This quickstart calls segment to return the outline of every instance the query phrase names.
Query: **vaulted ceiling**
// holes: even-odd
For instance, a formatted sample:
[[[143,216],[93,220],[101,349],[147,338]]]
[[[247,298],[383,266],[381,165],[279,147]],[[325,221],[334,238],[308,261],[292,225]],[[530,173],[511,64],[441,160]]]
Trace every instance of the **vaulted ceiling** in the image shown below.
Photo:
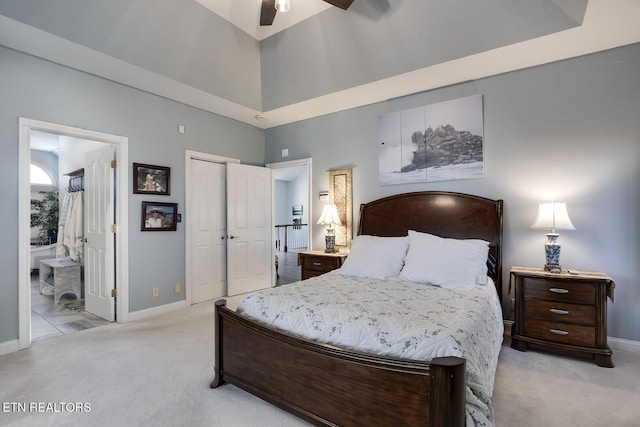
[[[272,26],[260,27],[259,22],[261,4],[262,0],[194,0],[196,1],[258,40],[262,40],[324,11],[333,6],[321,0],[291,0],[292,8],[286,13],[279,13]]]
[[[640,1],[634,0],[412,0],[356,0],[346,13],[319,0],[292,0],[292,11],[278,15],[271,29],[258,27],[260,0],[185,0],[159,3],[152,0],[101,0],[87,3],[83,0],[3,0],[0,4],[0,44],[42,58],[262,128],[268,128],[423,91],[604,50],[640,41]]]

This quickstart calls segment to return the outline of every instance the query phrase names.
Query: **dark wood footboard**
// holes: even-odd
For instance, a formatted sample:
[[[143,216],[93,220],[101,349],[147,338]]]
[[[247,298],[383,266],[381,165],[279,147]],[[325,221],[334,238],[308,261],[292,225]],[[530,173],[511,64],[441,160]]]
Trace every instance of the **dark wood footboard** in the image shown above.
[[[225,307],[225,300],[216,301],[215,318],[215,377],[211,385],[212,389],[229,382],[315,425],[348,426],[400,425],[423,426],[465,426],[465,360],[457,357],[436,358],[429,363],[376,356],[303,340],[285,333],[278,332],[246,319]]]

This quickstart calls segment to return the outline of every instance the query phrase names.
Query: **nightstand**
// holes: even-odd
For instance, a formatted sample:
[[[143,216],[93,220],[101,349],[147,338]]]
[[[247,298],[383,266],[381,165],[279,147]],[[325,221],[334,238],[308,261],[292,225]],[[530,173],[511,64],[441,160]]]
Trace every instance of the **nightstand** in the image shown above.
[[[607,274],[594,272],[581,272],[577,274],[547,272],[540,268],[512,267],[510,274],[510,286],[515,285],[515,321],[512,327],[512,348],[525,352],[528,347],[551,351],[570,356],[577,356],[593,358],[599,367],[613,367],[611,350],[607,344],[607,297],[614,301],[614,282]]]
[[[301,280],[320,275],[341,267],[346,259],[347,255],[338,253],[327,253],[323,251],[304,251],[298,253],[298,265],[301,266]]]

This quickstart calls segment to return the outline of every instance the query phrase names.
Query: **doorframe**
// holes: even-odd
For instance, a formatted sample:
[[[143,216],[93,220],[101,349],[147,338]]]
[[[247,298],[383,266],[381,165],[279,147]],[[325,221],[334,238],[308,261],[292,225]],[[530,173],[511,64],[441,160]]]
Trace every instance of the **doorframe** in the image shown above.
[[[185,298],[187,305],[192,305],[192,275],[190,266],[191,264],[191,245],[192,243],[191,234],[194,223],[190,210],[191,204],[191,160],[197,160],[223,164],[232,163],[242,163],[239,159],[222,156],[201,152],[190,150],[185,150],[185,206],[184,210],[185,220],[185,286]]]
[[[293,167],[306,166],[307,172],[308,189],[307,194],[308,200],[307,200],[309,216],[307,231],[308,250],[312,250],[312,226],[311,228],[312,220],[311,213],[313,212],[312,205],[312,158],[305,158],[303,159],[286,161],[266,164],[265,167],[272,169],[280,169]],[[272,242],[274,242],[277,237],[275,231],[275,204],[272,204],[272,216],[273,220],[272,229]],[[275,176],[272,172],[272,200],[275,200]]]
[[[121,323],[128,322],[129,310],[128,219],[128,193],[129,189],[128,158],[128,138],[121,136],[20,117],[19,122],[19,170],[18,183],[19,187],[18,210],[18,243],[19,317],[19,350],[31,347],[31,301],[29,241],[30,237],[30,177],[31,147],[30,134],[32,130],[111,144],[116,146],[116,158],[119,171],[116,175],[115,187],[116,191],[115,201],[116,205],[115,220],[117,228],[114,259],[116,268],[115,276],[118,292],[116,300],[116,322]]]

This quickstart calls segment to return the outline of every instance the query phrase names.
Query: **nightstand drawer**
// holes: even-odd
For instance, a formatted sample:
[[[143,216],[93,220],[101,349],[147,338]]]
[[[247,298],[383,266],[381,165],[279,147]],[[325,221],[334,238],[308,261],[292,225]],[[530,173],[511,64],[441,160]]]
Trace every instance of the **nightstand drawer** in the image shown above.
[[[525,315],[528,319],[535,318],[556,322],[571,323],[591,326],[595,326],[595,321],[596,315],[595,306],[591,305],[572,304],[534,299],[525,299]]]
[[[332,270],[336,268],[338,259],[327,257],[305,256],[303,260],[303,268],[306,269],[316,271],[327,272]]]
[[[524,332],[528,336],[544,340],[576,345],[593,347],[596,346],[596,331],[595,327],[579,325],[568,324],[538,320],[525,320]]]
[[[545,278],[529,277],[523,278],[524,298],[537,298],[552,301],[566,302],[595,305],[596,297],[596,288],[594,283],[584,282],[572,282],[568,280],[559,281],[555,280],[549,280]]]
[[[302,266],[301,271],[301,279],[304,280],[308,278],[320,275],[331,271],[340,268],[344,262],[347,256],[346,254],[334,253],[329,253],[318,251],[303,251],[298,253],[298,265]]]

